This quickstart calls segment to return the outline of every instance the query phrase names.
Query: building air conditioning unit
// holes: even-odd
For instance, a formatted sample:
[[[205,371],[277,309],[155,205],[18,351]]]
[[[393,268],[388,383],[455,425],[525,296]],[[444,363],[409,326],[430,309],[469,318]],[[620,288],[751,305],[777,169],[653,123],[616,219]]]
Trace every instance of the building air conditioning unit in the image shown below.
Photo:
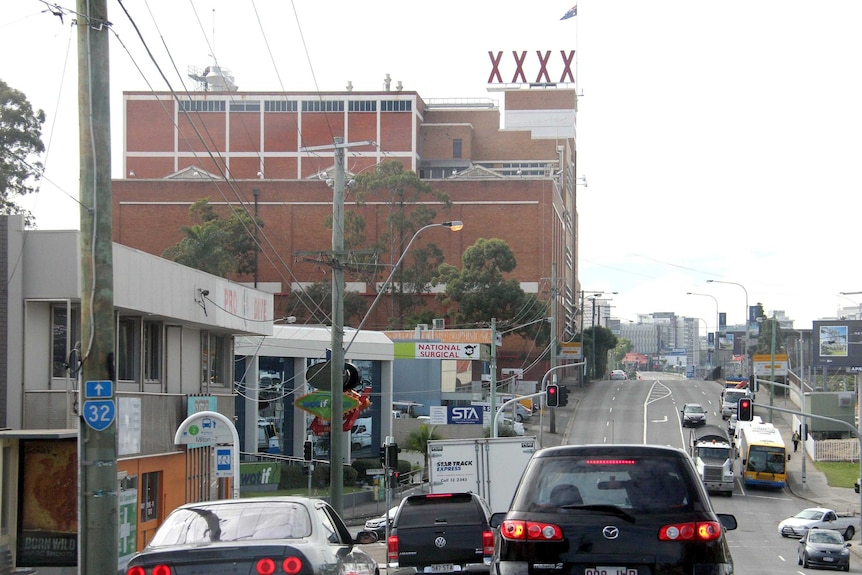
[[[445,318],[434,318],[433,321],[433,329],[436,330],[441,330],[445,329]]]

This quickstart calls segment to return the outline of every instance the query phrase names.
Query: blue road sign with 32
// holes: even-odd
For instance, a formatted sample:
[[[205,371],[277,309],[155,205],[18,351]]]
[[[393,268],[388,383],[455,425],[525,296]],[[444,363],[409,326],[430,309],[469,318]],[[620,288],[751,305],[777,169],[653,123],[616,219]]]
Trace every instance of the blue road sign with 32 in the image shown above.
[[[88,400],[83,403],[83,416],[88,426],[97,431],[102,431],[109,427],[114,421],[116,413],[115,408],[115,404],[113,400]]]

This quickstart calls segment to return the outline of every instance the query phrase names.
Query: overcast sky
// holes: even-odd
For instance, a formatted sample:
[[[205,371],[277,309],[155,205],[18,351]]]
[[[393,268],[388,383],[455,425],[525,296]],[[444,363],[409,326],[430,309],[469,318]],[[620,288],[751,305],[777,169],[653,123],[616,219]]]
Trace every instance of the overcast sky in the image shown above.
[[[553,51],[547,67],[554,80],[563,70],[559,51],[577,50],[575,71],[580,97],[577,121],[578,173],[589,185],[578,187],[580,275],[584,289],[614,291],[612,314],[624,321],[661,310],[704,319],[713,330],[717,304],[731,325],[742,321],[746,303],[762,302],[768,313],[781,309],[801,328],[810,328],[812,320],[836,316],[840,307],[860,305],[862,295],[838,296],[839,292],[862,291],[858,238],[862,145],[861,2],[853,0],[664,1],[580,0],[576,17],[561,21],[573,0],[533,2],[444,0],[431,4],[386,0],[297,0],[180,0],[107,0],[112,27],[111,62],[113,176],[122,177],[122,91],[166,88],[124,11],[125,6],[174,89],[182,90],[188,66],[208,66],[214,57],[233,72],[240,90],[341,91],[350,80],[356,90],[382,90],[385,75],[425,98],[498,98],[486,88],[492,67],[488,52],[502,51],[501,74],[507,80],[515,74],[511,51],[528,51],[524,66],[529,80],[538,73],[536,50]],[[39,229],[79,228],[78,204],[76,31],[69,12],[60,20],[39,0],[15,0],[0,8],[0,77],[46,112],[47,173],[39,194],[25,203],[36,215]],[[74,2],[60,2],[56,5],[74,11]],[[707,278],[731,282],[738,285],[707,283]]]

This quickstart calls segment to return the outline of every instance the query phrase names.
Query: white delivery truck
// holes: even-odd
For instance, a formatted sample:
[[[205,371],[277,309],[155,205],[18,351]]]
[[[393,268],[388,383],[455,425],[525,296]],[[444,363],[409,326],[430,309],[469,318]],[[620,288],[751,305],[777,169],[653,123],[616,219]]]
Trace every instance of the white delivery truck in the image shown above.
[[[483,498],[493,512],[503,512],[508,510],[522,474],[533,453],[537,450],[536,437],[499,437],[497,438],[434,440],[428,442],[429,467],[429,481],[431,493],[473,492]]]

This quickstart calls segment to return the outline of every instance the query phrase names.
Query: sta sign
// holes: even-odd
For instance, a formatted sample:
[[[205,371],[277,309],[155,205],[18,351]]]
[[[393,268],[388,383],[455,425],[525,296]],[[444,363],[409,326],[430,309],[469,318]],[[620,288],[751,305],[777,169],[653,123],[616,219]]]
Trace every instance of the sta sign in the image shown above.
[[[475,406],[450,406],[449,409],[448,419],[450,424],[482,424],[482,413],[481,409]]]

